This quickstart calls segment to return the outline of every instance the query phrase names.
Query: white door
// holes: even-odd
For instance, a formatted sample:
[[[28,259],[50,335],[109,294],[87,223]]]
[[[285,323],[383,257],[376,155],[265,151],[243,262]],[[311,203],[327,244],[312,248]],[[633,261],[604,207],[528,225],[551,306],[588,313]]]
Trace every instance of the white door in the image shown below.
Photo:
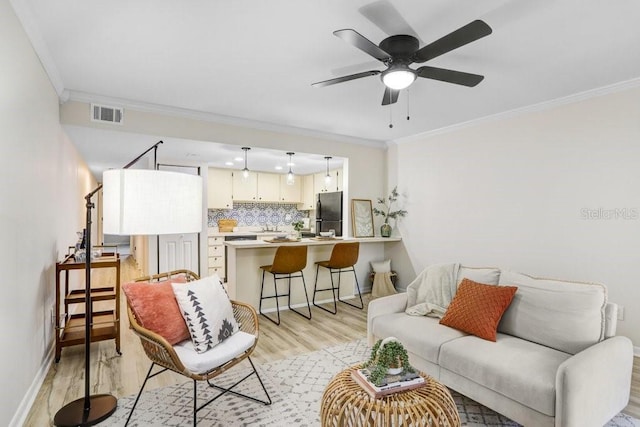
[[[182,269],[190,270],[200,275],[199,233],[190,233],[188,234],[162,235],[158,236],[158,272],[164,272]],[[190,166],[163,165],[159,163],[158,170],[169,171],[199,175],[199,168]]]

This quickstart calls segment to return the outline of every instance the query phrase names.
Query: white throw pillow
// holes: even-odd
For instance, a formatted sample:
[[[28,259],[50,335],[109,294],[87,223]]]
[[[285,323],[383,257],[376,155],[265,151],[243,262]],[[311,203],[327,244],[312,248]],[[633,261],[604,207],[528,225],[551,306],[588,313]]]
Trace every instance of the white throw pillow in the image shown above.
[[[205,352],[218,344],[238,331],[239,327],[234,317],[232,307],[227,294],[218,276],[214,275],[184,284],[178,283],[171,283],[177,301],[190,333],[195,350],[199,353]]]
[[[391,271],[390,264],[391,260],[383,260],[385,261],[370,262],[372,268],[375,273],[382,273],[389,272]]]

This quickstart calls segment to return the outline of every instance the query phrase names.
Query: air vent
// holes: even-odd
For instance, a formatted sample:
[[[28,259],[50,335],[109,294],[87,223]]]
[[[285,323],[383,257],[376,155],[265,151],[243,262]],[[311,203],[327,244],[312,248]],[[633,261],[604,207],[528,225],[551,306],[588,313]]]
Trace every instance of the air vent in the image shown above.
[[[123,120],[123,109],[115,107],[93,104],[92,105],[92,115],[91,120],[97,122],[109,123],[116,124],[122,124]]]

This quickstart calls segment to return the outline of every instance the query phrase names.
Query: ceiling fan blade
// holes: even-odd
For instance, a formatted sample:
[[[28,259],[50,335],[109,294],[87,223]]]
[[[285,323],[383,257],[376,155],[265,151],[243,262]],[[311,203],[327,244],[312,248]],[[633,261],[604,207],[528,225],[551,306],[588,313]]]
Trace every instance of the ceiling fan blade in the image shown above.
[[[490,26],[481,20],[476,20],[427,45],[417,51],[414,57],[414,62],[421,63],[434,58],[491,34],[492,30]]]
[[[425,44],[420,39],[417,33],[409,24],[392,4],[387,0],[378,0],[363,6],[358,9],[360,13],[389,36],[401,34],[404,35],[410,35],[419,40],[421,44]]]
[[[382,105],[387,105],[391,104],[396,103],[399,95],[400,90],[396,90],[385,87],[385,91],[383,96]]]
[[[384,61],[389,59],[390,55],[382,49],[366,38],[354,30],[352,29],[343,29],[334,31],[333,34],[380,61]]]
[[[470,87],[473,87],[480,83],[484,78],[484,76],[480,75],[434,67],[422,66],[416,70],[417,75],[424,78],[427,78],[441,81]]]
[[[381,73],[381,71],[376,70],[368,71],[350,75],[340,77],[319,82],[313,83],[312,86],[315,87],[323,87],[352,80],[370,76],[377,75]]]

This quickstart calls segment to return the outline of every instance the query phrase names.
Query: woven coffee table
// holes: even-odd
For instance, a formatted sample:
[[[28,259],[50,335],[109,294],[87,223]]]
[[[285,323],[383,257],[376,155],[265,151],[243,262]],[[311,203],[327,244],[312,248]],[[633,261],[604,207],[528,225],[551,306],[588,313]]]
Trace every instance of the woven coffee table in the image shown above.
[[[400,392],[376,399],[372,397],[351,378],[351,372],[362,366],[356,365],[342,371],[333,378],[325,390],[321,403],[321,422],[323,427],[345,427],[368,426],[392,427],[425,426],[459,427],[461,423],[454,400],[446,387],[434,379],[421,373],[426,381],[426,386],[419,388]]]

